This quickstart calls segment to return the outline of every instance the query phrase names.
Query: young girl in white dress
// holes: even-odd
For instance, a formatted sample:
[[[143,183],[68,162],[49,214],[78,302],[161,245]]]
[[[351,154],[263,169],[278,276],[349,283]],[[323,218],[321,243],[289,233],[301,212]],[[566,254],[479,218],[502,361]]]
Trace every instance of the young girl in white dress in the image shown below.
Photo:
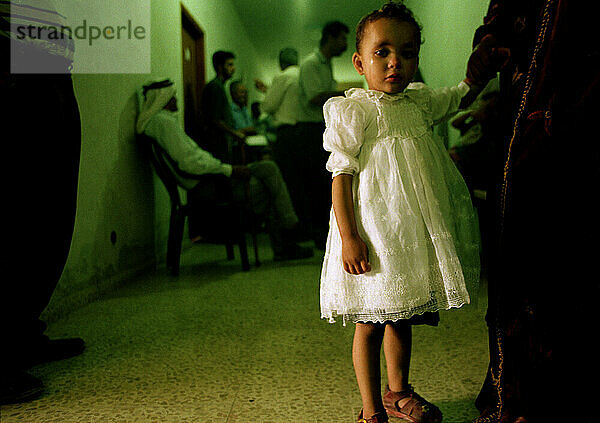
[[[321,316],[333,323],[337,317],[356,323],[353,345],[353,361],[363,406],[358,422],[375,423],[386,422],[389,414],[409,422],[441,422],[441,411],[414,392],[408,381],[413,323],[437,325],[439,317],[436,311],[459,307],[470,302],[468,286],[477,287],[479,275],[479,232],[468,189],[443,145],[433,137],[432,126],[457,111],[464,96],[469,92],[469,99],[476,94],[465,81],[454,87],[436,90],[411,82],[417,70],[421,35],[419,26],[406,6],[390,3],[363,18],[357,28],[357,46],[352,61],[358,73],[365,76],[369,89],[350,89],[341,97],[331,98],[324,106],[325,121],[324,148],[331,153],[326,168],[333,173],[332,192],[333,207],[321,278]],[[381,395],[380,353],[382,342],[386,360],[388,383],[383,399]]]

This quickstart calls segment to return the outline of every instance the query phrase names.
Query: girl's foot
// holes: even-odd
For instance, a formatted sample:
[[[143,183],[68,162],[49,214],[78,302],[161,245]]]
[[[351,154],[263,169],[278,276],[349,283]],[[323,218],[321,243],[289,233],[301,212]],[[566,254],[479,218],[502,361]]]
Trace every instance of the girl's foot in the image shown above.
[[[385,411],[375,413],[371,417],[367,418],[363,418],[363,411],[361,408],[360,414],[359,414],[357,423],[387,423],[388,421],[388,417]]]
[[[415,392],[411,385],[405,390],[398,392],[391,391],[387,385],[383,399],[384,407],[389,415],[399,418],[407,422],[416,423],[441,423],[442,419],[442,412],[435,406],[427,401]]]

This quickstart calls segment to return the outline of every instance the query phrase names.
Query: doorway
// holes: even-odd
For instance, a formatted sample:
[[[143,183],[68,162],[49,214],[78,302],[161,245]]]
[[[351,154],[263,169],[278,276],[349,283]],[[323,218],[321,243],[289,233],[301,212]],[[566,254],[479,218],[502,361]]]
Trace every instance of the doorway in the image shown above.
[[[183,97],[184,109],[184,125],[185,131],[190,137],[199,142],[202,132],[202,120],[200,104],[201,94],[205,84],[205,62],[204,33],[191,14],[182,3],[181,8],[182,38]]]

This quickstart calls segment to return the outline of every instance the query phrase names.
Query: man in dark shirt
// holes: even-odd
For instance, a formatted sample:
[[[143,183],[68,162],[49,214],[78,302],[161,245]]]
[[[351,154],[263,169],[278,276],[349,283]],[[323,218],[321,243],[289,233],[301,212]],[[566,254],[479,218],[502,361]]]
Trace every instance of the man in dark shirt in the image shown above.
[[[236,130],[231,112],[230,106],[225,89],[225,82],[232,77],[235,71],[235,57],[233,53],[225,51],[216,51],[213,55],[212,62],[217,76],[205,86],[202,96],[202,110],[206,133],[204,139],[200,144],[204,148],[211,153],[217,158],[228,162],[232,162],[232,150],[234,142],[244,142],[245,135],[242,131]]]

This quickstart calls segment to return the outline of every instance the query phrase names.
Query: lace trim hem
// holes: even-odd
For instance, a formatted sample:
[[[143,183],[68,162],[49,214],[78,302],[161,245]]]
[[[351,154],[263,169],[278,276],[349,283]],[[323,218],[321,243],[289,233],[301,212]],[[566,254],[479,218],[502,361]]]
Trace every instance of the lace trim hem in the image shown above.
[[[388,312],[384,310],[376,310],[369,312],[352,312],[340,313],[336,310],[327,311],[322,313],[321,318],[327,319],[329,323],[335,323],[337,317],[342,317],[343,327],[349,321],[352,323],[377,323],[394,322],[400,320],[406,320],[414,316],[423,314],[427,312],[436,312],[442,310],[448,310],[454,308],[459,308],[471,302],[467,299],[463,299],[444,305],[440,305],[436,303],[430,303],[409,310]]]

